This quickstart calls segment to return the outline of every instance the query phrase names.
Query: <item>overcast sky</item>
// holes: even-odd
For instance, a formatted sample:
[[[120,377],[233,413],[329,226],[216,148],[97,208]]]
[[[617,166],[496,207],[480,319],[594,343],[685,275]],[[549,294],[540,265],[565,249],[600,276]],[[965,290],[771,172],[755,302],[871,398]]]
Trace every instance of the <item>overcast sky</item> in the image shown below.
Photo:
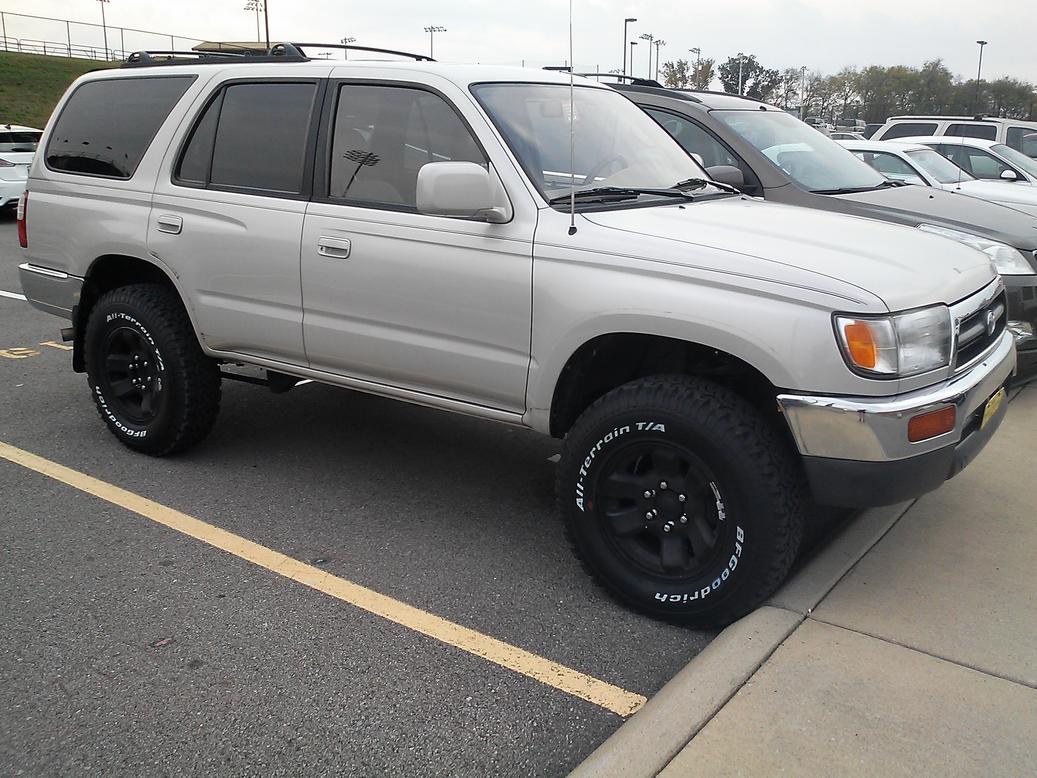
[[[953,72],[971,78],[977,69],[977,39],[988,39],[983,62],[984,79],[1007,75],[1037,83],[1037,8],[1032,0],[910,0],[680,0],[676,2],[624,2],[620,0],[574,0],[575,60],[578,68],[610,70],[621,65],[624,17],[640,20],[630,26],[632,39],[646,32],[665,39],[661,60],[686,57],[693,46],[719,61],[740,51],[755,54],[766,67],[800,67],[831,73],[846,65],[901,64],[917,66],[927,59],[941,58]],[[333,41],[349,35],[362,44],[428,52],[427,25],[442,25],[449,31],[436,35],[435,56],[440,60],[531,65],[560,64],[568,58],[568,0],[383,0],[361,3],[348,0],[269,0],[271,39]],[[254,40],[255,16],[243,10],[246,0],[112,0],[104,6],[109,24],[208,39]],[[5,11],[99,23],[101,4],[95,0],[0,0]],[[29,21],[7,16],[7,36],[65,41],[65,25]],[[126,49],[167,46],[167,42],[126,33]],[[100,30],[72,27],[73,43],[100,41]],[[647,45],[642,40],[635,49],[635,69],[639,75],[647,71]]]

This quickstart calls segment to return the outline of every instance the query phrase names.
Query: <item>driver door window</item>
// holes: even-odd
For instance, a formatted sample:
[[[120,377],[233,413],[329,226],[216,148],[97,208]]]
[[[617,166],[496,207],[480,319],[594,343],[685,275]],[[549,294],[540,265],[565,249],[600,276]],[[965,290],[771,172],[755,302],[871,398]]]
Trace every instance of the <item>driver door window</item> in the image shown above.
[[[863,159],[875,169],[889,179],[898,181],[911,182],[921,180],[921,176],[906,162],[895,155],[887,153],[855,152],[860,157],[863,153]]]

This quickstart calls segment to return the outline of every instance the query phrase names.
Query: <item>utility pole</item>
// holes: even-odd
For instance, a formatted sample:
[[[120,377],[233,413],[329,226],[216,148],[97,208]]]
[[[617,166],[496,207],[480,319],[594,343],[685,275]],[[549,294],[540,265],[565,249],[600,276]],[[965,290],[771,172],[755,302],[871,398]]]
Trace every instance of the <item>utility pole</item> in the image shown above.
[[[800,118],[802,121],[805,117],[806,89],[806,67],[802,66],[800,70],[801,79],[800,102]]]
[[[635,18],[625,18],[624,21],[623,50],[623,75],[627,75],[627,51],[628,29],[629,24],[638,20]]]
[[[345,37],[341,39],[341,42],[345,48],[343,50],[345,60],[348,60],[348,46],[356,41],[356,37]]]
[[[634,48],[637,44],[637,41],[629,41],[630,51],[630,59],[629,57],[630,65],[630,76],[634,77],[634,64],[633,60]]]
[[[640,39],[648,41],[649,48],[648,50],[649,58],[648,67],[646,73],[646,78],[652,78],[652,43],[655,39],[653,34],[646,33],[639,36]]]
[[[666,41],[660,39],[656,39],[653,43],[656,49],[655,81],[658,81],[659,75],[660,59],[659,54],[659,50],[661,46],[666,45]]]
[[[743,91],[743,61],[744,55],[741,51],[738,54],[739,67],[738,86],[738,95],[742,97]]]
[[[109,48],[108,44],[105,11],[105,4],[111,1],[109,0],[97,0],[101,3],[102,19],[102,25],[104,41],[105,55],[105,59],[106,61],[110,60]]]
[[[695,87],[695,81],[699,76],[699,70],[701,62],[701,49],[696,47],[697,48],[689,48],[687,52],[695,54],[695,63],[690,86]],[[704,89],[708,89],[708,84],[701,87]]]
[[[979,45],[979,61],[976,84],[976,90],[973,108],[973,115],[977,115],[980,95],[981,77],[983,49],[989,42],[985,40],[979,40],[975,42]]]
[[[447,28],[435,25],[434,25],[424,27],[425,32],[428,32],[430,36],[430,58],[434,57],[433,51],[434,43],[434,34],[437,32],[446,32]]]

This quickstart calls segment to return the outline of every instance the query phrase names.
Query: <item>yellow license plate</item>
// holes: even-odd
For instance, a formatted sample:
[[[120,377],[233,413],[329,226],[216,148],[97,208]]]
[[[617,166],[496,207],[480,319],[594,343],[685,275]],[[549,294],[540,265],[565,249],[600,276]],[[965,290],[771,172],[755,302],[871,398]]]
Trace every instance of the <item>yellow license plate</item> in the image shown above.
[[[997,412],[1006,396],[1005,388],[1001,388],[988,400],[985,406],[981,423],[981,430],[988,422]]]

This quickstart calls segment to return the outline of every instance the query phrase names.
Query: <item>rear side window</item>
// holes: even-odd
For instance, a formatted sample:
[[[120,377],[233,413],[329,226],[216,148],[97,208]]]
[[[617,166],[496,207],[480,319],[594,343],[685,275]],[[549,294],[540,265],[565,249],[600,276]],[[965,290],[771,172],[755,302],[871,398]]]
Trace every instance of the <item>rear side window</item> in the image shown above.
[[[41,132],[27,131],[0,131],[0,152],[32,152],[36,150],[36,146],[42,134]]]
[[[970,137],[989,140],[995,140],[997,133],[997,127],[989,124],[984,125],[980,124],[959,124],[950,124],[944,135],[958,137]]]
[[[46,148],[45,161],[50,169],[69,173],[112,178],[128,179],[133,175],[141,159],[167,116],[192,83],[194,76],[157,76],[153,77],[105,79],[82,84],[71,96],[58,117]]]
[[[930,136],[936,133],[937,124],[935,123],[902,122],[893,125],[882,133],[880,140],[888,140],[902,137],[921,136]]]
[[[1007,128],[1005,144],[1032,157],[1037,156],[1037,129],[1028,127],[1016,126]]]
[[[312,82],[258,82],[254,83],[235,83],[225,87],[210,101],[195,124],[174,170],[174,177],[177,182],[191,185],[269,195],[299,195],[303,191],[307,157],[317,84]]]

